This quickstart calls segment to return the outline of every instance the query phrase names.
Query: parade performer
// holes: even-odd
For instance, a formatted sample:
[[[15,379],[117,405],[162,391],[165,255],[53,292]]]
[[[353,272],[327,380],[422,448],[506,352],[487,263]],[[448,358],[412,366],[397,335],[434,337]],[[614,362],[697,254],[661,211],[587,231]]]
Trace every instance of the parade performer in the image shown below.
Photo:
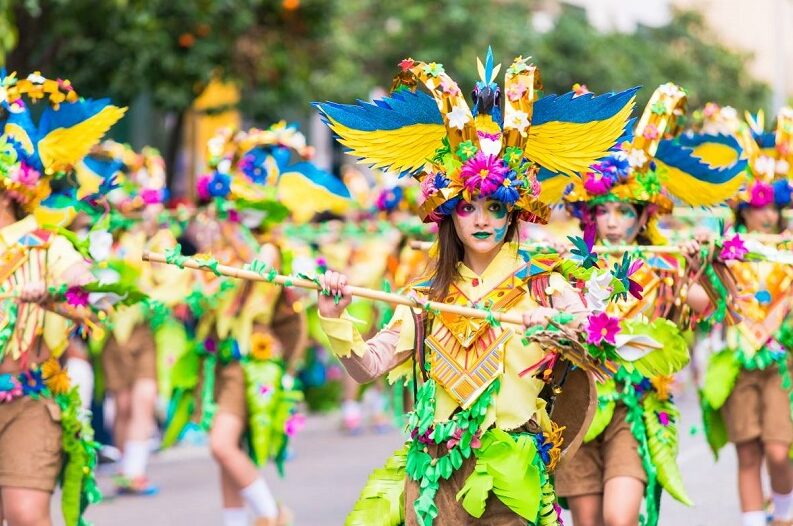
[[[277,504],[267,484],[256,469],[272,459],[282,473],[289,437],[293,435],[302,417],[296,414],[296,404],[302,399],[292,380],[306,343],[304,315],[294,309],[291,293],[271,284],[230,282],[208,274],[211,282],[197,290],[198,296],[191,306],[198,321],[195,331],[196,353],[184,363],[194,367],[190,375],[197,380],[201,369],[200,386],[197,382],[201,426],[209,430],[210,449],[221,470],[224,525],[230,526],[248,525],[247,503],[259,526],[290,524],[291,511]],[[276,186],[281,177],[294,171],[315,169],[306,161],[292,162],[292,156],[305,154],[305,139],[295,128],[282,123],[265,130],[221,131],[209,143],[209,173],[198,180],[201,197],[214,199],[214,213],[205,217],[196,239],[199,252],[215,255],[225,263],[249,264],[254,261],[272,268],[279,268],[281,255],[275,244],[268,243],[259,247],[254,233],[283,221],[290,211],[277,199]],[[175,404],[175,424],[184,423],[184,415],[191,401],[182,396]]]
[[[105,262],[101,277],[106,282],[132,281],[161,307],[170,307],[183,299],[186,275],[172,268],[154,268],[141,262],[143,250],[165,250],[175,247],[176,239],[168,227],[159,223],[158,215],[167,196],[163,160],[155,150],[148,148],[139,153],[127,146],[113,141],[106,141],[96,147],[76,167],[76,174],[82,193],[91,191],[111,179],[115,188],[105,196],[113,211],[104,219],[109,225],[108,231],[92,233],[96,258]],[[158,490],[145,475],[156,425],[155,412],[157,398],[158,356],[155,332],[164,322],[163,316],[154,316],[163,309],[151,309],[152,303],[118,308],[111,316],[109,336],[101,352],[101,363],[105,387],[114,402],[113,443],[121,450],[120,469],[114,480],[118,494],[135,495],[154,495]],[[97,250],[104,243],[105,251]]]
[[[0,81],[0,231],[2,246],[2,308],[0,312],[0,520],[13,525],[50,524],[50,496],[60,479],[62,487],[62,510],[67,526],[83,524],[81,516],[87,505],[100,499],[93,472],[96,461],[96,449],[89,424],[81,417],[79,393],[69,386],[69,378],[56,359],[68,343],[70,328],[76,324],[94,327],[88,307],[88,284],[95,281],[89,262],[66,235],[59,235],[57,225],[46,224],[35,215],[45,210],[40,203],[51,193],[50,180],[63,177],[125,112],[105,100],[80,99],[68,81],[46,79],[37,73],[22,79],[1,72]],[[24,98],[34,101],[47,101],[39,122],[35,124]]]
[[[469,107],[456,83],[445,73],[442,64],[403,60],[392,95],[373,104],[344,105],[324,102],[316,105],[340,141],[366,164],[416,176],[421,183],[421,215],[426,222],[439,222],[438,245],[430,278],[410,286],[418,302],[428,299],[455,305],[474,306],[521,315],[525,326],[545,325],[551,319],[564,319],[575,326],[586,313],[580,296],[561,274],[562,260],[556,257],[532,259],[514,243],[519,220],[544,221],[550,210],[539,202],[538,170],[574,175],[605,155],[622,133],[631,109],[634,90],[599,97],[539,96],[539,72],[525,59],[518,57],[506,71],[504,108],[495,78],[499,70],[489,53],[474,92],[474,108]],[[357,381],[367,382],[383,374],[412,377],[416,383],[416,409],[410,417],[411,439],[368,483],[346,524],[493,524],[559,524],[550,474],[559,458],[562,431],[549,417],[547,402],[541,396],[545,364],[554,361],[537,343],[522,342],[520,325],[499,324],[448,313],[416,313],[400,305],[388,326],[365,342],[344,309],[351,301],[345,275],[330,271],[319,278],[325,293],[318,297],[321,320],[334,352]],[[583,419],[586,396],[577,416]],[[432,96],[415,89],[422,84]]]
[[[688,317],[686,310],[703,313],[711,306],[708,292],[690,279],[698,269],[699,243],[691,239],[681,246],[680,254],[641,254],[641,245],[665,245],[657,225],[659,217],[672,212],[672,197],[693,206],[718,205],[739,191],[745,163],[737,162],[726,168],[713,168],[695,156],[693,149],[680,146],[674,140],[684,113],[686,95],[682,89],[672,83],[659,86],[647,104],[631,142],[624,142],[612,156],[596,164],[578,180],[564,189],[563,201],[580,221],[587,237],[602,244],[635,245],[642,265],[631,271],[632,286],[642,297],[630,296],[605,308],[610,322],[621,326],[623,335],[636,334],[648,336],[664,346],[655,356],[663,375],[647,377],[640,369],[623,367],[612,381],[598,385],[598,411],[581,447],[572,460],[558,470],[555,479],[558,495],[566,497],[576,526],[638,524],[657,525],[661,487],[679,501],[690,505],[676,461],[679,413],[670,395],[672,376],[689,362],[689,351],[681,333]],[[546,200],[567,181],[543,181]],[[619,265],[623,254],[613,254],[596,263],[601,266]],[[734,139],[729,143],[736,158],[741,149]],[[643,493],[646,513],[639,519]]]
[[[772,492],[774,526],[793,525],[793,469],[789,455],[793,441],[793,395],[791,391],[790,352],[793,347],[791,336],[791,283],[793,271],[789,264],[770,262],[753,262],[735,261],[730,267],[741,291],[736,305],[743,319],[739,325],[727,329],[726,348],[710,357],[702,393],[703,412],[708,440],[715,454],[728,441],[735,444],[738,461],[738,485],[744,526],[766,525],[761,475],[763,459],[767,465]],[[779,112],[776,133],[764,133],[762,113],[757,117],[748,116],[750,126],[734,124],[737,119],[734,112],[724,112],[720,115],[731,122],[748,157],[750,181],[737,200],[735,211],[736,230],[751,235],[779,234],[783,229],[782,210],[790,208],[793,176],[793,109],[785,108]],[[730,245],[737,255],[762,248],[758,242],[736,236],[730,240]],[[719,114],[719,108],[711,106],[709,112]]]

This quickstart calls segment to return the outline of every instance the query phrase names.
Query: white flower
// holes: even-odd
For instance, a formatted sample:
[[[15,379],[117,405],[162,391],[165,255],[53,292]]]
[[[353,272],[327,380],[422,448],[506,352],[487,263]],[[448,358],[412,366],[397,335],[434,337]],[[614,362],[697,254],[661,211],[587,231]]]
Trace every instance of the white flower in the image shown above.
[[[95,261],[105,261],[110,255],[113,242],[113,237],[109,232],[101,230],[90,231],[88,236],[89,244],[89,253]]]
[[[672,97],[676,96],[680,94],[684,94],[676,84],[672,83],[666,83],[658,88],[658,91],[662,94]]]
[[[479,137],[480,145],[480,149],[485,155],[492,156],[497,156],[500,154],[502,145],[501,142],[501,138],[495,139],[484,137]]]
[[[98,293],[89,293],[88,301],[93,306],[102,309],[107,309],[126,298],[126,296],[121,296],[114,293],[104,293],[100,292]]]
[[[241,211],[240,212],[240,216],[241,222],[245,227],[250,228],[256,228],[260,227],[267,215],[265,211],[257,210],[246,209]]]
[[[790,166],[788,162],[784,159],[781,159],[776,162],[776,173],[779,174],[786,174],[790,171]]]
[[[42,75],[37,72],[38,73],[32,73],[28,75],[27,80],[35,84],[43,84],[46,80]]]
[[[775,171],[776,166],[776,161],[772,158],[768,156],[762,155],[757,158],[754,163],[753,167],[756,174],[761,175],[772,175]]]
[[[599,273],[595,271],[585,285],[585,299],[590,310],[603,311],[611,294],[611,282],[612,278],[610,273],[606,271]]]
[[[636,168],[644,166],[648,159],[643,149],[636,148],[631,150],[628,154],[628,160],[631,167]]]
[[[733,107],[727,106],[722,107],[720,112],[722,120],[729,122],[737,119],[737,110]]]
[[[451,127],[461,130],[464,128],[465,124],[469,122],[471,117],[468,109],[463,106],[458,105],[453,107],[451,112],[447,113],[448,125]]]
[[[527,113],[522,111],[514,111],[505,123],[505,127],[508,128],[516,129],[522,133],[526,130],[530,124]]]
[[[220,173],[224,174],[228,174],[231,168],[232,163],[230,159],[224,159],[218,163],[217,170]]]
[[[93,273],[97,279],[100,285],[106,285],[118,283],[120,280],[120,274],[116,271],[107,267],[102,269],[95,269]]]

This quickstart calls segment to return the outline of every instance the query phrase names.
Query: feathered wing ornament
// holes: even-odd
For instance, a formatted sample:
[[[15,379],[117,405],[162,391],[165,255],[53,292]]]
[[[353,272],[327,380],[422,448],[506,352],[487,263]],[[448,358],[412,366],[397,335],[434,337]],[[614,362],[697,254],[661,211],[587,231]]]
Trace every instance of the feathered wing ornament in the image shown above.
[[[300,162],[289,166],[281,173],[277,183],[277,192],[279,201],[291,211],[295,220],[299,223],[307,222],[313,215],[323,212],[330,212],[341,215],[347,212],[354,201],[348,189],[340,179],[308,162]]]
[[[433,98],[423,92],[412,92],[404,90],[393,93],[390,97],[371,103],[360,102],[354,106],[329,102],[315,104],[321,115],[343,145],[349,148],[349,154],[358,157],[360,163],[376,168],[408,174],[418,173],[442,144],[446,131],[441,113]]]
[[[696,155],[693,150],[674,141],[661,141],[655,155],[655,161],[658,168],[664,175],[663,184],[672,195],[692,206],[708,206],[722,203],[736,194],[745,182],[747,161],[739,157],[734,163],[725,166],[716,164],[712,165]],[[740,153],[740,147],[736,141],[726,141]]]
[[[525,150],[526,157],[539,164],[550,172],[577,177],[581,173],[587,170],[592,163],[608,155],[609,151],[623,134],[634,105],[637,87],[615,94],[611,93],[595,96],[591,94],[575,97],[573,92],[560,96],[547,96],[538,100],[534,107],[534,116]],[[547,190],[543,181],[543,193]]]
[[[721,168],[726,168],[732,166],[740,160],[743,154],[742,148],[735,137],[730,135],[718,134],[697,134],[688,132],[678,137],[678,143],[682,146],[688,147],[692,149],[692,154],[711,166]]]

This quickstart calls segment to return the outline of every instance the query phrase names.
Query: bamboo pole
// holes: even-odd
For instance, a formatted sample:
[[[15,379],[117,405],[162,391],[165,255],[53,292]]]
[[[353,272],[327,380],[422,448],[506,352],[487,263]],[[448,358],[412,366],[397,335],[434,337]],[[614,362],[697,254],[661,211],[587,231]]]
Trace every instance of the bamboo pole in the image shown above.
[[[629,252],[638,250],[647,253],[657,253],[661,254],[670,253],[681,253],[680,247],[672,245],[667,246],[663,245],[642,246],[636,245],[597,245],[592,248],[595,253],[605,254],[616,253]],[[542,243],[529,243],[527,244],[521,244],[520,248],[527,250],[534,251],[549,249],[553,250],[552,246]],[[431,247],[433,243],[424,241],[411,240],[409,243],[410,249],[426,251]]]
[[[517,325],[523,325],[522,316],[517,314],[487,311],[482,309],[453,305],[432,301],[423,302],[413,297],[361,287],[347,285],[347,289],[351,295],[376,301],[380,301],[396,305],[403,305],[413,308],[422,309],[426,308],[437,311],[450,313],[477,319],[485,319],[492,318],[499,322]],[[277,274],[270,277],[253,271],[231,266],[218,264],[216,268],[221,275],[244,280],[274,283],[283,286],[292,286],[319,291],[319,286],[313,281],[302,278]],[[174,264],[167,261],[164,254],[145,251],[142,259],[153,263]],[[212,272],[193,258],[188,258],[183,263],[182,267]]]

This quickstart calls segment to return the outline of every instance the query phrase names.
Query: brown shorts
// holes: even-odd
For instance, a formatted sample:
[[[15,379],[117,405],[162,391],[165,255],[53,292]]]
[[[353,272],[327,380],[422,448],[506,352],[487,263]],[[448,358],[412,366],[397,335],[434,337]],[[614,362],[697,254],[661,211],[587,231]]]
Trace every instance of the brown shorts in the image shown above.
[[[157,379],[157,366],[156,345],[154,336],[150,329],[144,325],[139,325],[133,331],[128,341],[122,345],[117,342],[115,338],[111,336],[102,353],[102,363],[105,373],[107,390],[111,392],[117,392],[122,390],[131,389],[137,379]]]
[[[247,407],[245,377],[244,370],[242,366],[239,362],[235,361],[225,365],[219,365],[216,369],[215,398],[217,405],[217,412],[223,412],[232,414],[239,417],[242,421],[247,423]]]
[[[555,471],[555,486],[557,494],[562,497],[571,497],[603,493],[605,482],[617,476],[627,476],[646,482],[647,478],[638,451],[638,444],[632,433],[626,420],[627,408],[618,402],[611,421],[597,438],[581,446],[574,456],[568,460]]]
[[[27,396],[7,403],[0,403],[0,487],[11,487],[26,488],[52,492],[55,488],[62,464],[63,458],[61,441],[62,435],[60,407],[53,401],[45,399],[35,400]]]
[[[476,463],[476,457],[472,456],[463,462],[460,468],[454,472],[448,480],[440,479],[438,489],[435,500],[439,513],[432,525],[437,526],[474,526],[478,525],[499,526],[525,526],[527,521],[512,511],[492,493],[487,498],[484,514],[478,519],[470,515],[456,499],[456,495],[462,488],[473,470]],[[418,483],[407,477],[405,496],[406,500],[405,513],[405,526],[418,526],[419,524],[413,505],[419,496],[419,490]],[[448,452],[445,445],[432,444],[427,446],[429,454],[435,458]]]
[[[740,443],[760,438],[763,442],[774,441],[793,444],[793,423],[791,416],[789,394],[782,386],[781,377],[776,366],[771,366],[763,370],[741,371],[732,392],[721,409],[726,424],[729,441],[733,443]]]

